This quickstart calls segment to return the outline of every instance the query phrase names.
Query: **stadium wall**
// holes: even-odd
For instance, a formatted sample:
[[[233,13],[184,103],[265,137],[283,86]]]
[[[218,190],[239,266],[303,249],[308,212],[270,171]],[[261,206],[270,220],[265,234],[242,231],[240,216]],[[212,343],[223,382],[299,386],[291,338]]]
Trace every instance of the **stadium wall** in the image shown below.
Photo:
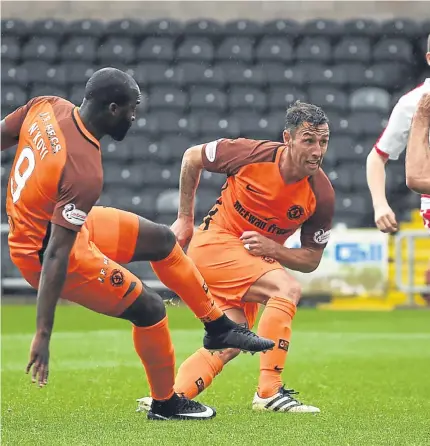
[[[134,17],[144,20],[167,18],[182,20],[189,20],[195,18],[209,18],[222,21],[226,20],[241,19],[267,20],[281,18],[290,18],[298,20],[305,20],[317,18],[326,18],[345,19],[361,17],[376,19],[391,19],[397,17],[421,19],[429,15],[428,2],[424,1],[413,2],[399,1],[260,1],[243,0],[239,1],[141,1],[39,1],[1,1],[1,14],[3,19],[12,18],[21,18],[23,10],[27,20],[33,20],[50,18],[73,20],[88,18],[109,20]]]

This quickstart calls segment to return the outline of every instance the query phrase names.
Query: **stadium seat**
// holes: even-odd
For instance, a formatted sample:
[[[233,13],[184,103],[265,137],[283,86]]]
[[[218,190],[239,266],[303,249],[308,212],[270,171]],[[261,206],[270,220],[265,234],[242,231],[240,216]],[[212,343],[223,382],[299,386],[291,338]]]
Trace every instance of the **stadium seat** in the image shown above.
[[[350,97],[350,106],[352,110],[378,110],[382,112],[389,112],[390,108],[390,96],[388,92],[382,89],[376,88],[361,88],[352,93]]]
[[[329,147],[335,150],[338,164],[356,163],[364,166],[366,162],[365,160],[369,152],[376,140],[372,138],[360,137],[355,141],[351,138],[347,136],[335,136],[330,138]],[[344,145],[342,150],[340,146],[342,142]]]
[[[85,85],[81,84],[77,84],[73,86],[72,87],[69,92],[68,99],[71,102],[76,105],[80,105],[82,102],[85,95]]]
[[[106,30],[106,24],[100,20],[83,19],[70,22],[66,30],[66,34],[73,37],[78,36],[85,36],[97,38],[101,37]]]
[[[176,88],[164,86],[162,87],[151,88],[148,101],[148,105],[151,110],[169,110],[181,112],[184,111],[187,106],[188,102],[188,95],[184,92]]]
[[[226,81],[224,73],[221,67],[217,66],[211,67],[208,65],[196,62],[187,62],[183,63],[179,63],[178,67],[182,72],[182,79],[184,84],[188,86],[199,86],[199,85],[211,87],[217,87],[219,88],[224,86]]]
[[[237,112],[232,113],[231,117],[235,118],[238,122],[240,130],[240,136],[252,139],[272,139],[277,140],[279,135],[282,133],[284,116],[283,112],[275,115],[267,115],[262,116],[256,113],[246,111],[246,112]]]
[[[382,22],[381,27],[381,34],[385,37],[392,37],[413,38],[419,35],[421,30],[417,26],[417,22],[413,20],[405,18],[395,18]]]
[[[183,24],[177,20],[167,19],[157,19],[149,22],[142,27],[142,33],[148,36],[156,36],[165,37],[170,36],[174,37],[179,36],[182,32],[183,28]]]
[[[308,70],[308,80],[311,85],[316,86],[322,86],[322,85],[335,87],[337,88],[341,88],[345,87],[348,83],[348,79],[346,71],[342,69],[342,67],[337,65],[327,66],[322,65],[319,67],[315,66],[315,69]]]
[[[332,184],[335,189],[336,193],[341,192],[346,193],[351,191],[353,187],[352,178],[352,169],[348,169],[347,167],[343,167],[339,166],[339,167],[331,169],[326,170],[327,177],[329,178]]]
[[[270,61],[277,62],[281,62],[285,63],[290,62],[294,59],[294,48],[292,42],[288,39],[277,37],[264,37],[260,42],[256,48],[255,56],[258,62]]]
[[[67,90],[58,86],[52,85],[48,83],[46,84],[33,84],[32,88],[30,88],[29,93],[29,99],[40,96],[56,96],[64,98],[67,98]],[[82,104],[83,96],[83,95],[82,95],[79,102],[75,103],[78,105]]]
[[[162,131],[167,134],[172,134],[188,136],[192,137],[196,135],[198,131],[198,122],[197,117],[193,116],[188,116],[174,113],[170,111],[162,112],[155,112],[150,114],[157,122],[158,128],[163,130]]]
[[[380,26],[380,22],[368,19],[363,19],[354,19],[348,20],[344,22],[343,27],[345,35],[352,36],[358,36],[369,37],[371,38],[380,33],[381,26]]]
[[[139,141],[136,140],[134,144],[133,143],[134,153],[133,160],[136,162],[146,161],[161,164],[169,164],[175,159],[171,152],[171,147],[167,146],[160,141],[155,140],[147,141],[143,144]],[[144,164],[142,164],[142,169],[146,168]]]
[[[387,62],[388,63],[379,63],[371,66],[365,70],[366,82],[367,86],[372,86],[384,88],[388,90],[392,90],[400,88],[403,86],[409,72],[407,65]]]
[[[227,37],[229,38],[224,39],[216,50],[215,59],[219,61],[236,61],[246,63],[252,62],[254,56],[253,53],[254,50],[253,45],[253,40],[246,38]]]
[[[277,84],[281,84],[285,86],[297,86],[301,87],[307,83],[308,72],[307,72],[305,67],[301,64],[286,67],[282,65],[278,64],[265,64],[264,68],[267,81],[268,85],[273,86]]]
[[[189,104],[191,109],[196,110],[200,109],[202,110],[222,112],[227,108],[227,95],[223,92],[213,88],[207,87],[195,87],[190,90],[190,99]]]
[[[308,90],[308,97],[310,102],[317,105],[321,107],[325,110],[336,110],[340,112],[346,112],[349,107],[349,103],[348,96],[344,92],[333,87],[325,86],[327,87],[310,87]]]
[[[304,102],[308,102],[308,97],[306,93],[302,90],[294,87],[289,88],[287,87],[273,87],[268,90],[268,100],[269,110],[275,111],[279,109],[283,112],[292,104],[298,100]]]
[[[221,138],[235,138],[239,136],[240,132],[239,124],[237,120],[230,116],[222,117],[211,115],[206,114],[201,117],[199,125],[201,133],[209,140],[213,140]]]
[[[336,112],[330,111],[327,113],[330,123],[330,130],[333,135],[347,135],[353,137],[360,133],[359,129],[353,127],[350,122],[349,116],[342,114]]]
[[[138,60],[147,61],[158,61],[156,62],[164,61],[169,62],[174,59],[175,54],[174,47],[174,42],[172,38],[166,37],[147,37],[143,42],[137,50],[136,56]]]
[[[3,63],[3,60],[9,60],[15,62],[19,60],[21,56],[21,49],[18,40],[14,37],[2,37],[1,42],[1,58]]]
[[[55,86],[59,86],[62,87],[66,85],[66,79],[67,73],[65,67],[61,65],[52,65],[46,62],[31,60],[32,61],[26,62],[22,65],[22,69],[27,73],[27,79],[29,83],[51,84]]]
[[[102,45],[99,46],[97,53],[97,58],[100,63],[108,65],[113,62],[128,64],[134,62],[135,58],[135,47],[133,42],[131,39],[115,37],[111,37],[104,41]]]
[[[61,49],[61,56],[64,61],[90,62],[92,62],[95,60],[98,46],[98,41],[93,37],[89,37],[84,36],[80,37],[73,37],[68,40],[64,44]]]
[[[37,20],[31,23],[29,27],[29,33],[33,36],[38,36],[36,37],[44,36],[53,37],[59,39],[62,37],[66,30],[67,26],[66,22],[48,18],[50,19],[45,19]]]
[[[320,36],[325,37],[336,37],[344,34],[343,23],[334,20],[322,19],[313,19],[304,23],[303,26],[302,31],[304,35],[309,36],[316,37]]]
[[[255,21],[249,20],[245,20],[241,19],[239,20],[232,20],[226,22],[223,31],[225,35],[239,37],[249,37],[253,38],[257,37],[261,35],[263,31],[260,23]]]
[[[299,44],[296,48],[296,56],[297,60],[305,61],[320,62],[327,62],[331,60],[332,56],[332,51],[329,39],[322,38],[306,37]]]
[[[267,105],[267,101],[266,96],[261,90],[251,88],[243,87],[234,87],[236,88],[231,88],[228,96],[229,100],[229,106],[231,110],[252,110],[258,112],[262,112],[266,109]]]
[[[126,164],[131,155],[130,147],[128,143],[115,141],[110,138],[106,137],[101,140],[101,145],[103,157],[103,161],[109,162],[116,161],[121,164]]]
[[[149,114],[145,114],[141,116],[138,116],[132,128],[134,133],[138,135],[142,134],[147,135],[158,135],[162,128],[162,124],[153,113]]]
[[[28,82],[28,72],[25,65],[18,65],[18,66],[10,61],[2,60],[1,63],[1,78],[3,84],[11,84],[26,85]]]
[[[265,22],[262,29],[263,35],[268,36],[281,36],[294,38],[299,36],[302,31],[302,24],[294,20],[286,19],[278,19],[276,20],[272,20]]]
[[[122,209],[136,214],[146,218],[151,219],[155,216],[156,210],[156,199],[153,193],[148,191],[147,193],[138,191],[132,191],[132,192],[122,196],[121,205]]]
[[[357,62],[368,63],[371,59],[372,55],[370,39],[363,37],[346,37],[341,40],[334,49],[333,53],[333,57],[336,62]]]
[[[185,151],[189,148],[196,144],[192,142],[189,138],[179,135],[166,135],[168,136],[163,136],[160,142],[160,147],[161,151],[165,151],[169,153],[170,158],[170,162],[177,164],[181,162]]]
[[[209,63],[213,60],[215,51],[213,45],[210,40],[203,38],[186,38],[183,42],[178,48],[176,56],[179,61],[187,61],[191,62],[196,61]]]
[[[2,107],[18,108],[26,103],[28,98],[26,93],[23,89],[18,86],[14,85],[2,85],[1,92],[1,103]]]
[[[27,36],[29,32],[30,26],[29,22],[19,19],[1,19],[1,24],[2,44],[6,37],[17,37],[21,38]]]
[[[107,25],[109,32],[109,36],[125,37],[132,38],[136,38],[142,34],[142,23],[136,20],[125,19],[116,20],[110,21]]]
[[[390,39],[383,38],[374,46],[373,53],[373,57],[375,61],[382,62],[393,62],[410,63],[414,61],[413,48],[410,42],[405,39],[398,39],[394,38]]]
[[[66,77],[66,84],[85,84],[92,75],[96,70],[96,67],[90,64],[82,62],[76,62],[66,62],[63,66],[65,71]]]
[[[157,213],[164,214],[177,214],[178,209],[179,205],[179,189],[169,189],[171,190],[166,190],[160,193],[156,199],[156,209]]]
[[[334,67],[337,69],[340,74],[338,75],[344,77],[348,86],[352,88],[359,88],[368,85],[368,79],[366,75],[367,68],[365,64],[349,62],[351,63],[340,63]]]
[[[266,71],[263,67],[256,65],[249,65],[240,63],[228,62],[217,64],[216,68],[222,70],[224,78],[230,85],[241,86],[251,86],[262,87],[266,83],[265,72]]]
[[[224,25],[214,20],[202,19],[195,20],[193,19],[185,23],[184,30],[184,35],[191,37],[202,37],[209,38],[212,40],[216,39],[222,35],[224,31]]]
[[[201,221],[208,213],[215,204],[217,199],[220,195],[220,190],[216,188],[207,189],[205,188],[198,188],[196,195],[196,203],[195,207],[196,215],[196,221]],[[226,176],[222,175],[224,178]]]
[[[351,114],[348,119],[350,127],[350,130],[358,135],[379,135],[383,131],[386,126],[387,122],[387,116],[385,113],[381,114],[373,111],[374,112],[356,112]]]
[[[347,212],[353,215],[358,216],[362,216],[366,215],[369,209],[372,209],[370,201],[370,197],[364,196],[366,195],[337,193],[335,200],[336,201],[335,208],[335,212]]]

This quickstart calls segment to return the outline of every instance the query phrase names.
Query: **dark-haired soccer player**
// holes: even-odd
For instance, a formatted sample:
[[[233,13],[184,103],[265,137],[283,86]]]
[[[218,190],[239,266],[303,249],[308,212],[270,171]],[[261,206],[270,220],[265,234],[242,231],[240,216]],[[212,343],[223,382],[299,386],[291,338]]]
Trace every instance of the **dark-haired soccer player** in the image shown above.
[[[232,320],[252,327],[256,320],[259,303],[265,306],[258,328],[258,333],[275,341],[275,349],[260,358],[260,374],[258,388],[253,401],[253,409],[289,412],[320,412],[317,407],[302,404],[293,396],[297,393],[282,386],[281,376],[289,349],[292,323],[301,294],[300,284],[285,269],[309,273],[318,267],[329,237],[334,209],[334,190],[320,167],[329,142],[328,119],[322,110],[314,105],[297,102],[287,110],[283,142],[259,141],[241,138],[236,140],[222,139],[188,149],[183,158],[180,182],[180,206],[177,219],[172,228],[180,244],[184,245],[191,239],[188,253],[202,273],[217,303]],[[222,370],[225,364],[237,356],[240,351],[232,349],[212,356],[201,348],[181,365],[175,383],[175,391],[191,398],[203,391]],[[220,197],[198,230],[193,235],[194,219],[194,198],[202,169],[228,175]],[[284,242],[301,227],[301,248],[293,249],[284,248]],[[138,409],[148,409],[151,398],[141,398]]]
[[[61,297],[100,313],[132,321],[134,346],[146,370],[154,402],[149,417],[155,419],[209,419],[216,415],[213,409],[174,394],[174,352],[168,328],[165,307],[159,295],[143,285],[139,279],[121,265],[132,261],[149,260],[160,280],[179,295],[205,324],[206,334],[203,345],[210,349],[221,349],[232,346],[251,351],[262,351],[272,347],[275,343],[260,338],[229,320],[215,304],[201,275],[193,263],[183,252],[169,228],[155,224],[134,214],[111,208],[93,207],[102,192],[103,174],[99,139],[106,135],[122,141],[135,118],[135,112],[141,96],[139,87],[131,76],[117,69],[107,68],[96,72],[87,83],[83,103],[79,108],[59,97],[36,97],[1,121],[1,150],[12,146],[19,142],[9,181],[6,207],[10,225],[9,242],[11,258],[26,280],[38,290],[37,305],[37,330],[32,343],[27,371],[32,370],[33,382],[37,379],[40,386],[46,385],[48,378],[49,346],[57,301]]]

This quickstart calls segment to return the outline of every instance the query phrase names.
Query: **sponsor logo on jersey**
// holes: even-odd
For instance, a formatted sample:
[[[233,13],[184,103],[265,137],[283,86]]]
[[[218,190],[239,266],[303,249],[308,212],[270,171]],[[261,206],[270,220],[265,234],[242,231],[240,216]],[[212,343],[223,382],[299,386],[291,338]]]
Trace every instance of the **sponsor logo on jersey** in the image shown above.
[[[320,244],[326,244],[329,240],[330,234],[330,230],[325,231],[322,229],[321,229],[314,233],[314,235],[313,239],[315,243]]]
[[[266,256],[261,256],[262,260],[270,264],[272,264],[276,262],[276,260],[270,257]]]
[[[87,215],[86,213],[76,208],[76,206],[72,203],[68,203],[64,208],[62,212],[62,215],[65,220],[74,225],[78,226],[82,226],[85,222]]]

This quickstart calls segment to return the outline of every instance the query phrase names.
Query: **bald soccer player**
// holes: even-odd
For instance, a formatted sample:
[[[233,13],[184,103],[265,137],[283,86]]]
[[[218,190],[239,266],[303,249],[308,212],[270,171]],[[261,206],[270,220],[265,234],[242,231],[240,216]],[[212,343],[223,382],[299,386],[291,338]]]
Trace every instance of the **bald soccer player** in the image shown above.
[[[317,407],[302,404],[294,396],[297,392],[283,387],[281,377],[289,348],[293,321],[301,295],[300,283],[287,271],[313,272],[318,266],[329,238],[334,210],[334,192],[330,182],[321,169],[321,164],[328,147],[329,135],[328,119],[322,110],[314,105],[297,102],[287,110],[283,142],[259,141],[241,138],[236,140],[222,139],[188,149],[183,160],[180,181],[180,207],[177,219],[172,228],[182,246],[191,241],[188,252],[205,279],[216,301],[229,317],[239,323],[252,327],[256,321],[259,303],[265,306],[258,327],[258,333],[274,341],[276,349],[260,357],[260,377],[252,405],[253,409],[289,412],[320,412]],[[213,356],[201,348],[181,365],[175,383],[175,391],[193,398],[207,388],[227,363],[240,353],[234,348]],[[227,175],[227,180],[217,201],[200,227],[193,235],[194,219],[194,199],[202,169]],[[284,248],[284,243],[299,227],[301,231],[301,248],[294,249]],[[148,410],[151,403],[150,397],[139,399],[138,410]]]
[[[120,70],[107,68],[96,72],[88,81],[83,102],[80,108],[59,97],[36,97],[1,121],[2,150],[19,143],[9,179],[6,207],[10,228],[8,241],[12,260],[26,280],[37,290],[37,329],[31,347],[27,373],[31,370],[33,381],[44,387],[48,380],[49,345],[57,302],[60,297],[100,313],[128,320],[133,324],[134,347],[145,368],[154,402],[148,416],[152,419],[209,419],[216,415],[214,409],[178,396],[174,391],[174,351],[169,332],[164,304],[160,296],[142,284],[140,280],[120,264],[149,259],[158,277],[184,300],[205,325],[204,347],[215,350],[233,346],[244,350],[263,351],[275,344],[271,341],[263,340],[229,320],[214,302],[201,275],[193,263],[183,252],[169,228],[151,222],[131,213],[111,208],[93,207],[100,195],[103,185],[103,176],[100,139],[107,134],[117,140],[123,140],[135,119],[136,106],[140,103],[141,93],[134,79]]]

